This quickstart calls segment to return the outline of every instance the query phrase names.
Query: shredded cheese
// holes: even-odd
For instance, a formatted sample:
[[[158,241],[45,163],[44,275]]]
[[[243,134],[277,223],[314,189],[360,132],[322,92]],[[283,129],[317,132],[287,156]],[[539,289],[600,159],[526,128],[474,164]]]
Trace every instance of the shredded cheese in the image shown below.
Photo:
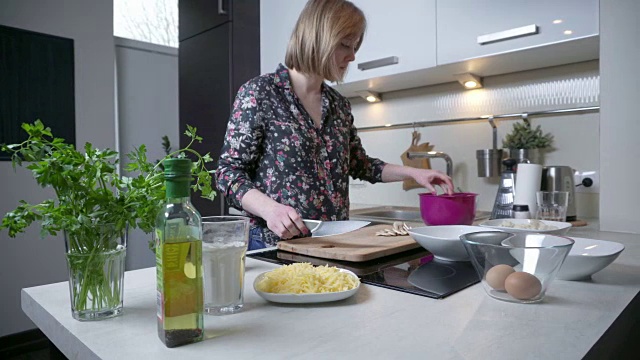
[[[529,223],[516,224],[508,220],[504,220],[500,225],[501,227],[505,227],[521,229],[536,230],[544,230],[542,231],[551,230],[555,230],[559,227],[552,225],[546,225],[541,221],[537,220],[533,220]]]
[[[283,294],[302,294],[321,293],[345,291],[356,288],[360,283],[359,279],[345,272],[341,272],[338,268],[334,267],[322,266],[315,267],[308,263],[295,263],[290,265],[286,265],[272,271],[265,273],[261,280],[256,283],[256,289],[263,292]]]

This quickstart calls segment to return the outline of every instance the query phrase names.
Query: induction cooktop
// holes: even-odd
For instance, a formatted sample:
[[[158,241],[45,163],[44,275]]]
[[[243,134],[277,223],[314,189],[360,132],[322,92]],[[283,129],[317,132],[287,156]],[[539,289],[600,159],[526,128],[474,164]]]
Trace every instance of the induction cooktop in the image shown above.
[[[307,262],[317,266],[324,265],[333,266],[354,272],[363,283],[436,299],[441,299],[479,282],[479,278],[470,262],[451,262],[434,258],[432,254],[422,248],[417,248],[393,255],[364,262],[353,262],[325,259],[292,253],[276,249],[265,249],[265,251],[248,253],[248,257],[268,262],[284,265],[301,262]]]

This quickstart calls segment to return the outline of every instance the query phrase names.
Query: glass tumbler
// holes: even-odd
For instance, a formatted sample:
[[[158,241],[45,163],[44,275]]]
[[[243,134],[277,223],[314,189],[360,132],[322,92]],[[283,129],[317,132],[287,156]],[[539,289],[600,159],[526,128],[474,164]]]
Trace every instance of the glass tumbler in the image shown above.
[[[536,194],[536,200],[537,206],[536,219],[541,220],[557,221],[562,222],[566,221],[566,218],[568,203],[569,192],[565,191],[538,191]]]
[[[203,263],[204,301],[204,313],[211,315],[219,315],[232,314],[240,311],[243,306],[243,292],[245,269],[245,255],[248,247],[249,231],[249,218],[241,216],[211,216],[202,218],[203,234],[203,247],[202,251]]]

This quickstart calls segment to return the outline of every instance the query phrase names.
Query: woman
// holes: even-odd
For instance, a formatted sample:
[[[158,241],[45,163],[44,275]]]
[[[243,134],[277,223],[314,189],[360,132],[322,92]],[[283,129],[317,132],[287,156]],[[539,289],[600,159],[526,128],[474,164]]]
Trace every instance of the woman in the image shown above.
[[[289,42],[285,59],[286,67],[281,64],[275,72],[252,79],[240,88],[234,103],[216,175],[218,189],[226,198],[230,206],[240,209],[253,219],[249,250],[275,245],[278,240],[309,234],[301,219],[338,220],[348,219],[349,203],[349,176],[371,182],[392,182],[412,178],[434,193],[436,184],[451,194],[453,187],[451,179],[439,171],[420,169],[390,164],[366,155],[354,125],[349,101],[335,90],[325,84],[323,80],[338,81],[343,79],[349,63],[355,60],[355,55],[361,44],[367,23],[362,11],[350,2],[342,0],[310,0],[301,13]]]

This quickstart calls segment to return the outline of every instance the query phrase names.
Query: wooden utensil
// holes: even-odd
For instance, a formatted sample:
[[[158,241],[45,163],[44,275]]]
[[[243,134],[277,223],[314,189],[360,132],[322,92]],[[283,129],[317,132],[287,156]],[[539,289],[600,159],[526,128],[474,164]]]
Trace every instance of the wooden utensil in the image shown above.
[[[277,248],[285,251],[322,258],[358,262],[362,262],[420,247],[409,235],[392,237],[375,236],[376,232],[392,226],[388,224],[370,226],[348,233],[334,236],[330,236],[319,238],[304,238],[277,242]]]
[[[413,167],[415,168],[430,169],[430,162],[428,158],[418,159],[408,159],[408,152],[427,152],[433,150],[434,146],[430,146],[428,142],[426,143],[418,144],[421,136],[419,132],[414,130],[412,134],[412,141],[411,145],[401,156],[402,161],[403,165]],[[423,187],[413,179],[407,179],[403,181],[403,190],[408,190],[416,188],[421,188]]]

